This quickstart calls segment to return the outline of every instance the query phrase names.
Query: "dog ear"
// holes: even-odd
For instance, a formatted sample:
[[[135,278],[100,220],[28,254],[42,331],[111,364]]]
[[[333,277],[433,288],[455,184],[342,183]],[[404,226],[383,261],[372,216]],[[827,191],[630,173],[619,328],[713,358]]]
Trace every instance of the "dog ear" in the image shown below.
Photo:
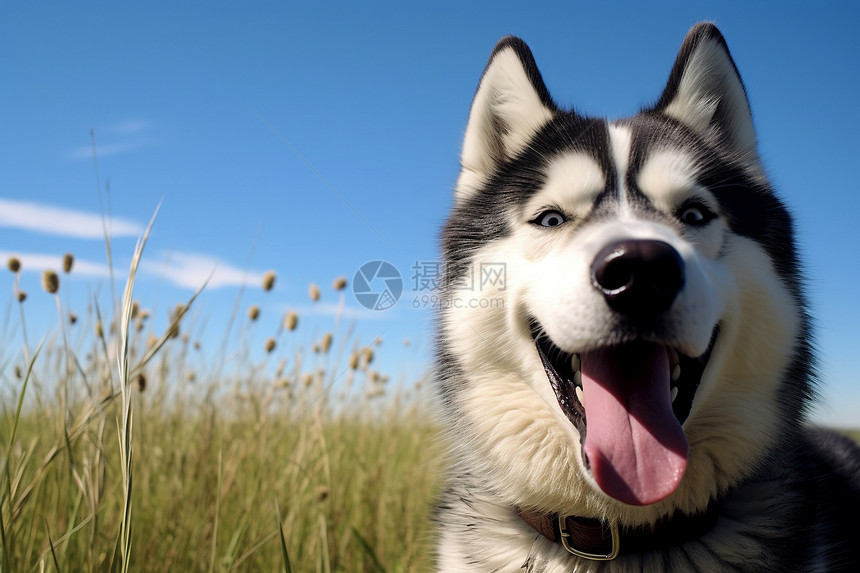
[[[509,36],[499,41],[494,49],[481,78],[472,106],[464,138],[461,159],[461,172],[456,185],[456,199],[461,202],[473,194],[499,165],[511,159],[524,149],[533,135],[552,118],[557,109],[541,77],[529,48],[520,38]]]
[[[722,35],[713,24],[703,23],[695,26],[689,31],[680,50],[661,98],[652,111],[661,112],[683,123],[709,140],[721,140],[747,161],[757,162],[756,139],[749,104],[741,78]]]

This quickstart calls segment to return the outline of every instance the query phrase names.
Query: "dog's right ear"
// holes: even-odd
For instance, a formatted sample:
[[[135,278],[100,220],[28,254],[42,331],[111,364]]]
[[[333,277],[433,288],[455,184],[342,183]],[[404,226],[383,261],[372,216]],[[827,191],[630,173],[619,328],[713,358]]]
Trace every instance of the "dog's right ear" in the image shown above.
[[[653,110],[670,116],[691,128],[705,138],[722,142],[743,159],[753,164],[757,162],[756,137],[749,104],[743,83],[722,34],[713,24],[703,23],[695,26],[688,32],[672,70],[666,88]]]
[[[498,42],[484,71],[472,105],[464,139],[461,157],[461,172],[456,185],[456,201],[463,202],[482,186],[499,165],[511,159],[524,149],[536,132],[551,120],[558,108],[552,100],[537,68],[529,47],[520,38],[508,36]]]

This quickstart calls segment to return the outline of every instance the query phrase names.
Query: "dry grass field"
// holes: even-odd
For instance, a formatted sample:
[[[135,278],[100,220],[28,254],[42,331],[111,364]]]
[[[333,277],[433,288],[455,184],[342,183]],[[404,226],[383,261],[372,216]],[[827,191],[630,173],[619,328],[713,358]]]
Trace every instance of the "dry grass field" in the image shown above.
[[[77,316],[61,304],[63,274],[42,277],[46,293],[19,294],[20,262],[10,261],[12,296],[6,318],[25,331],[28,305],[57,304],[57,326],[48,333],[30,333],[25,348],[4,346],[0,368],[0,571],[424,571],[430,568],[431,507],[439,479],[440,455],[432,424],[419,404],[426,401],[426,373],[396,383],[374,368],[385,346],[359,340],[339,319],[319,340],[308,340],[301,327],[302,317],[288,312],[278,333],[264,344],[263,359],[252,360],[245,334],[262,309],[241,307],[235,316],[237,335],[214,352],[197,344],[190,321],[194,300],[178,305],[166,330],[153,333],[148,311],[127,288],[115,312],[93,308]],[[343,289],[343,280],[330,288]]]

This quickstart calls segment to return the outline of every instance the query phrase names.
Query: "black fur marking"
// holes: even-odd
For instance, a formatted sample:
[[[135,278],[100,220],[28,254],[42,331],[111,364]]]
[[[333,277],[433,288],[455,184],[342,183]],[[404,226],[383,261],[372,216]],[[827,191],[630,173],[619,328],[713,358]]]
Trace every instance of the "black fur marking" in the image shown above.
[[[635,184],[651,150],[662,147],[684,150],[700,168],[698,183],[712,192],[717,199],[730,228],[734,233],[747,237],[762,245],[774,263],[776,271],[796,297],[800,296],[802,281],[794,239],[793,225],[790,215],[768,182],[757,172],[740,162],[734,153],[718,142],[706,141],[687,127],[667,116],[646,114],[627,119],[623,124],[631,127],[633,134],[630,162],[626,184],[631,195],[647,200]]]
[[[500,165],[480,191],[473,194],[461,204],[455,206],[442,232],[442,251],[446,269],[445,284],[446,290],[455,285],[469,268],[471,255],[486,244],[503,238],[510,233],[509,220],[520,215],[519,210],[546,182],[545,169],[548,160],[568,151],[590,153],[607,174],[608,189],[612,184],[606,124],[603,120],[587,119],[570,112],[561,112],[535,135],[526,150],[517,157]]]

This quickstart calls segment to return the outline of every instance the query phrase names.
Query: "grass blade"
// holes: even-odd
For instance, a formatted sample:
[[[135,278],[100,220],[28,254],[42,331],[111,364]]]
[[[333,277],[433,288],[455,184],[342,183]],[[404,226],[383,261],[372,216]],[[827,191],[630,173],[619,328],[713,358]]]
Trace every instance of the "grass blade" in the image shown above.
[[[3,483],[0,492],[0,509],[4,504],[8,504],[10,523],[13,518],[12,480],[11,471],[9,465],[18,429],[25,396],[34,365],[44,343],[44,338],[40,343],[29,362],[27,371],[19,397],[10,435],[2,472]],[[10,549],[7,543],[6,525],[3,520],[3,515],[0,511],[0,548],[2,548],[2,561],[3,571],[10,571],[9,557]]]
[[[124,495],[122,516],[119,533],[119,552],[120,556],[119,571],[125,573],[129,572],[131,552],[133,469],[133,411],[131,407],[131,393],[129,363],[129,330],[132,315],[134,284],[142,254],[158,212],[157,208],[142,236],[136,246],[121,302],[121,318],[119,326],[120,336],[118,342],[117,362],[122,405],[122,422],[117,421],[120,446],[120,459]],[[115,552],[113,565],[117,565]]]
[[[284,534],[282,520],[279,505],[276,498],[275,502],[278,524],[278,530],[280,538],[284,569],[285,573],[291,573],[292,570],[288,553]]]
[[[51,536],[49,527],[46,521],[46,526],[47,536],[49,544],[50,552],[55,567],[57,572],[63,571],[62,570],[59,565],[58,561],[53,542]]]
[[[212,546],[210,558],[209,571],[210,573],[214,572],[217,546],[217,540],[223,483],[223,443],[219,444],[218,463],[218,482],[216,492],[216,503],[212,539]]]
[[[331,573],[330,559],[328,542],[327,527],[325,516],[321,513],[319,516],[320,536],[321,540],[320,546],[321,556],[321,567],[322,573]]]
[[[11,451],[15,439],[20,418],[25,395],[35,362],[43,346],[45,339],[43,339],[40,343],[29,363],[26,375],[24,379],[18,402],[9,443],[9,447],[7,451]]]
[[[2,560],[0,560],[0,565],[2,565],[3,571],[10,571],[9,552],[7,543],[6,528],[2,516],[2,512],[0,512],[0,545],[0,549],[2,549]]]
[[[365,553],[371,560],[376,569],[380,573],[385,573],[385,569],[380,562],[375,552],[367,541],[362,536],[355,527],[351,527],[352,531]]]

